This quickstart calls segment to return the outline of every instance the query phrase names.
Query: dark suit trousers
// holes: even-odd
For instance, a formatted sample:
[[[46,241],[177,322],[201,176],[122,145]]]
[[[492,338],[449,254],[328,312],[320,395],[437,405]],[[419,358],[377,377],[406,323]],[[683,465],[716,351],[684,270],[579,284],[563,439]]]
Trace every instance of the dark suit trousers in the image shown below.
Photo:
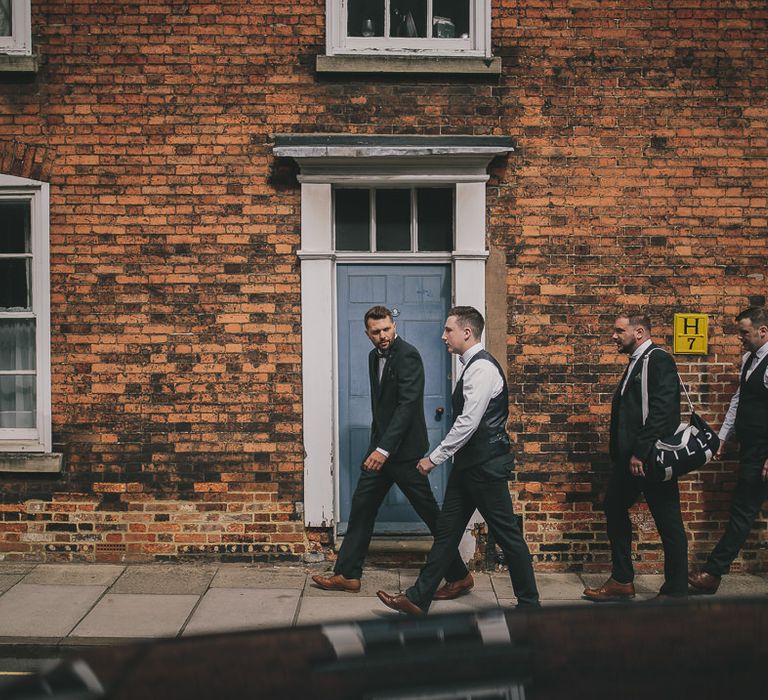
[[[363,566],[373,532],[379,508],[394,483],[398,486],[434,536],[438,519],[439,509],[426,476],[421,475],[416,468],[417,460],[393,463],[388,460],[379,471],[362,470],[352,501],[347,531],[340,549],[334,571],[348,578],[360,579],[362,575]],[[458,581],[467,576],[468,571],[455,546],[452,553],[447,556],[445,578],[449,581]]]
[[[539,600],[530,553],[514,514],[506,477],[500,477],[485,465],[463,471],[453,470],[450,476],[433,546],[416,582],[406,593],[409,599],[425,611],[429,609],[433,597],[450,564],[451,554],[458,546],[470,519],[476,509],[480,512],[495,540],[501,547],[508,565],[510,577],[519,606],[539,606]]]
[[[607,530],[612,552],[612,577],[621,584],[634,581],[634,573],[631,557],[632,525],[629,516],[629,510],[643,492],[663,544],[665,581],[660,592],[672,596],[687,596],[687,557],[688,545],[681,514],[678,484],[676,479],[667,482],[648,484],[644,479],[632,477],[626,463],[620,466],[615,464],[609,483],[604,505],[607,521]]]
[[[716,576],[721,576],[728,573],[731,565],[745,542],[759,514],[763,503],[768,497],[768,482],[762,480],[763,461],[758,463],[741,463],[739,471],[739,476],[732,503],[729,522],[722,537],[708,558],[703,568],[706,572]]]

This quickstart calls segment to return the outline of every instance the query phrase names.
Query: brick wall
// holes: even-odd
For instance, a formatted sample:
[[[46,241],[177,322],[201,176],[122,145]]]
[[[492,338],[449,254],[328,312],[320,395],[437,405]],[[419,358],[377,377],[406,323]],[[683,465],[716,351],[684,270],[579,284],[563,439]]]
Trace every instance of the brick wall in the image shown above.
[[[599,504],[607,473],[607,422],[611,395],[622,363],[608,340],[615,308],[646,305],[657,324],[656,338],[668,345],[674,311],[707,312],[713,333],[708,357],[678,362],[706,416],[718,424],[735,384],[739,351],[730,323],[735,312],[766,294],[768,109],[766,103],[768,12],[761,1],[493,1],[493,52],[504,61],[501,78],[315,76],[314,58],[325,50],[324,1],[292,2],[42,2],[33,3],[34,44],[43,64],[36,78],[0,80],[0,164],[3,172],[51,182],[53,437],[67,464],[62,477],[1,475],[0,553],[8,557],[89,559],[215,557],[267,560],[325,556],[330,533],[304,530],[298,249],[300,204],[294,168],[271,157],[270,134],[312,132],[512,135],[518,152],[494,165],[488,189],[489,243],[505,253],[507,262],[508,364],[520,466],[515,490],[539,569],[606,569],[609,554]],[[685,512],[694,560],[710,549],[726,521],[735,463],[726,460],[683,482]],[[649,514],[641,507],[635,515],[644,570],[660,570],[660,549]],[[768,569],[764,519],[744,550],[743,567]]]

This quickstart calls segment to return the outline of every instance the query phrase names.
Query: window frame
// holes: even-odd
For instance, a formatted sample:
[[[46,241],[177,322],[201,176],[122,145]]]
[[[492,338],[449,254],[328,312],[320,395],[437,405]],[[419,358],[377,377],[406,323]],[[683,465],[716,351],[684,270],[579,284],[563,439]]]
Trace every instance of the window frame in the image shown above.
[[[0,37],[0,54],[13,55],[31,55],[32,51],[31,26],[31,0],[11,0],[12,16],[12,33],[8,36],[4,36]]]
[[[36,428],[0,428],[0,452],[52,452],[52,429],[51,424],[52,410],[51,387],[50,332],[50,253],[49,230],[49,184],[0,173],[0,200],[24,200],[30,202],[30,243],[32,283],[31,287],[32,299],[31,311],[16,312],[12,311],[0,311],[0,318],[35,318],[36,357]]]
[[[440,183],[431,186],[417,185],[398,185],[392,184],[384,186],[351,187],[347,185],[334,185],[332,189],[332,225],[333,247],[337,252],[348,253],[352,252],[363,253],[385,253],[405,255],[411,254],[438,253],[449,254],[455,245],[456,233],[456,192],[455,183],[449,184]],[[401,251],[379,251],[377,245],[377,217],[376,192],[386,189],[408,190],[410,205],[409,236],[409,248]],[[419,246],[418,192],[427,189],[440,189],[451,190],[451,246],[444,250],[437,251],[421,250]],[[368,191],[369,209],[369,246],[367,250],[359,251],[342,249],[337,247],[336,214],[337,203],[336,192],[340,189],[359,189]]]
[[[491,0],[470,0],[470,39],[436,39],[429,37],[415,38],[363,37],[348,37],[346,31],[347,5],[350,0],[326,0],[326,52],[327,56],[350,55],[406,55],[460,57],[491,57],[490,27],[491,23]]]

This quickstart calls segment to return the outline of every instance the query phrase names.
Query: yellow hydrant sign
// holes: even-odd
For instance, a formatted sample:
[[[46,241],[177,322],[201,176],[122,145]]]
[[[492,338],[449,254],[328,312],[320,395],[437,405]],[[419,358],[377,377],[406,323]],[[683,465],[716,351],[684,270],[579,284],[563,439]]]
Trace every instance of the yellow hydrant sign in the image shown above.
[[[708,354],[708,318],[706,314],[690,313],[675,313],[674,318],[674,346],[673,350],[675,354]]]

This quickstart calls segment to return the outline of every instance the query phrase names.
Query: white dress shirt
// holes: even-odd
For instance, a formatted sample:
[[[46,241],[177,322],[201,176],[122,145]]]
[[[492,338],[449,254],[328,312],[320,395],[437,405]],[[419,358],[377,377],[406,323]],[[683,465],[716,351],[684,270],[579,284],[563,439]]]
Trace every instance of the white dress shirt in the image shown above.
[[[649,348],[652,343],[652,339],[649,339],[636,348],[632,353],[630,357],[630,361],[627,370],[622,386],[621,393],[623,394],[626,388],[627,382],[632,371],[637,361],[645,351],[645,350]]]
[[[727,440],[734,432],[737,411],[739,403],[740,389],[738,387],[730,402],[729,407],[718,435],[722,442]],[[764,343],[755,353],[755,358],[750,368],[747,372],[746,377],[748,379],[756,367],[765,357],[768,353],[768,343]],[[742,358],[741,371],[742,370],[751,353],[745,353]],[[764,386],[768,389],[768,367],[766,370],[763,379]]]
[[[502,392],[504,385],[503,378],[494,364],[488,360],[482,358],[477,360],[464,370],[460,378],[463,382],[463,390],[464,404],[462,412],[455,420],[450,430],[440,444],[429,456],[430,461],[437,465],[446,461],[465,445],[477,429],[491,399],[497,396]],[[483,349],[482,343],[478,343],[470,348],[459,358],[462,365],[466,366],[470,359]]]

